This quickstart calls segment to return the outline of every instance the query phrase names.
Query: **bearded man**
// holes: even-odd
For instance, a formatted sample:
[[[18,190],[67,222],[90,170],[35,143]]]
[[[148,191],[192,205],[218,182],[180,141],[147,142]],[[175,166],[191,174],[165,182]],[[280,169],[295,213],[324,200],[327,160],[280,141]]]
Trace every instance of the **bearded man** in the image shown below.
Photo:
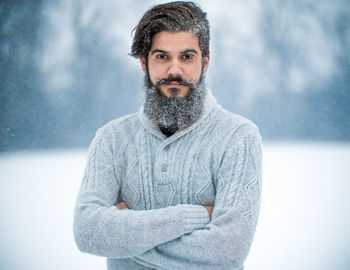
[[[90,146],[86,170],[76,204],[74,220],[74,232],[76,243],[81,251],[107,257],[107,269],[243,269],[243,264],[251,245],[257,222],[260,203],[261,183],[261,139],[257,128],[251,121],[222,109],[204,83],[204,77],[209,65],[209,25],[204,12],[195,3],[178,1],[155,6],[146,12],[137,26],[133,41],[131,54],[139,59],[145,75],[145,102],[139,112],[112,121],[98,130]]]

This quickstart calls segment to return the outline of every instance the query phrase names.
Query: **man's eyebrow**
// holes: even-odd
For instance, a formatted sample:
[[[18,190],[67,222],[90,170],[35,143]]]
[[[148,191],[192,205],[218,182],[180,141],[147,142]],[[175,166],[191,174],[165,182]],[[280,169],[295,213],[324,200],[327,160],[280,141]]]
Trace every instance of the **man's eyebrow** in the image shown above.
[[[199,52],[197,50],[193,49],[187,49],[180,52],[183,54],[191,52],[197,54],[195,55],[199,55]]]
[[[156,53],[162,53],[167,54],[170,52],[163,50],[159,49],[155,49],[151,52],[151,56],[152,55]]]
[[[168,53],[170,52],[165,50],[159,49],[153,49],[155,50],[151,51],[151,55],[152,55],[156,53],[170,54]],[[182,54],[188,53],[191,52],[197,54],[195,55],[199,55],[199,52],[195,49],[194,49],[190,48],[192,49],[186,49],[180,52]]]

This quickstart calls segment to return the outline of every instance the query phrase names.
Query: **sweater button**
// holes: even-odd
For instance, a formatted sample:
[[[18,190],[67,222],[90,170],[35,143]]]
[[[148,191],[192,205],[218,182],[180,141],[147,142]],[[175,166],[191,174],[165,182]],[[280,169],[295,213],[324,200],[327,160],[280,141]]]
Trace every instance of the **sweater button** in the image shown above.
[[[161,170],[162,172],[166,172],[168,168],[168,164],[163,163],[161,166]]]

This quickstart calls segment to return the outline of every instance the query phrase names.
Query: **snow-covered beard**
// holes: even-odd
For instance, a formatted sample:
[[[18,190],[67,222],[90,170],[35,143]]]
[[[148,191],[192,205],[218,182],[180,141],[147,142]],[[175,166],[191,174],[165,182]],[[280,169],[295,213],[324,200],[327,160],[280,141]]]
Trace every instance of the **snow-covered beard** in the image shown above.
[[[151,81],[147,71],[145,77],[145,85],[146,91],[144,107],[144,112],[158,127],[167,129],[170,133],[174,133],[179,130],[183,130],[198,120],[203,110],[203,104],[206,93],[204,82],[203,69],[202,74],[198,83],[186,80],[180,77],[170,77],[157,81],[154,85]],[[171,82],[172,81],[176,81],[189,87],[188,94],[184,97],[179,98],[177,97],[167,97],[160,91],[160,86]]]

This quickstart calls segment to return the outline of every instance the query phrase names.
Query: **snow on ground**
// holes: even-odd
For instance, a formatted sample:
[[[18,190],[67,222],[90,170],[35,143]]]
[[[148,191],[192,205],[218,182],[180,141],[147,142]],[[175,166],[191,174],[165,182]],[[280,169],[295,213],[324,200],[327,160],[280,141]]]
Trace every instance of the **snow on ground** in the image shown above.
[[[246,263],[246,270],[346,270],[350,269],[350,156],[350,144],[330,144],[281,143],[264,145],[264,167],[262,205],[259,223],[252,248]],[[61,150],[61,151],[13,153],[0,153],[0,238],[0,269],[23,270],[36,270],[105,269],[105,258],[84,254],[76,248],[73,237],[72,228],[74,202],[79,188],[86,160],[86,150]]]

